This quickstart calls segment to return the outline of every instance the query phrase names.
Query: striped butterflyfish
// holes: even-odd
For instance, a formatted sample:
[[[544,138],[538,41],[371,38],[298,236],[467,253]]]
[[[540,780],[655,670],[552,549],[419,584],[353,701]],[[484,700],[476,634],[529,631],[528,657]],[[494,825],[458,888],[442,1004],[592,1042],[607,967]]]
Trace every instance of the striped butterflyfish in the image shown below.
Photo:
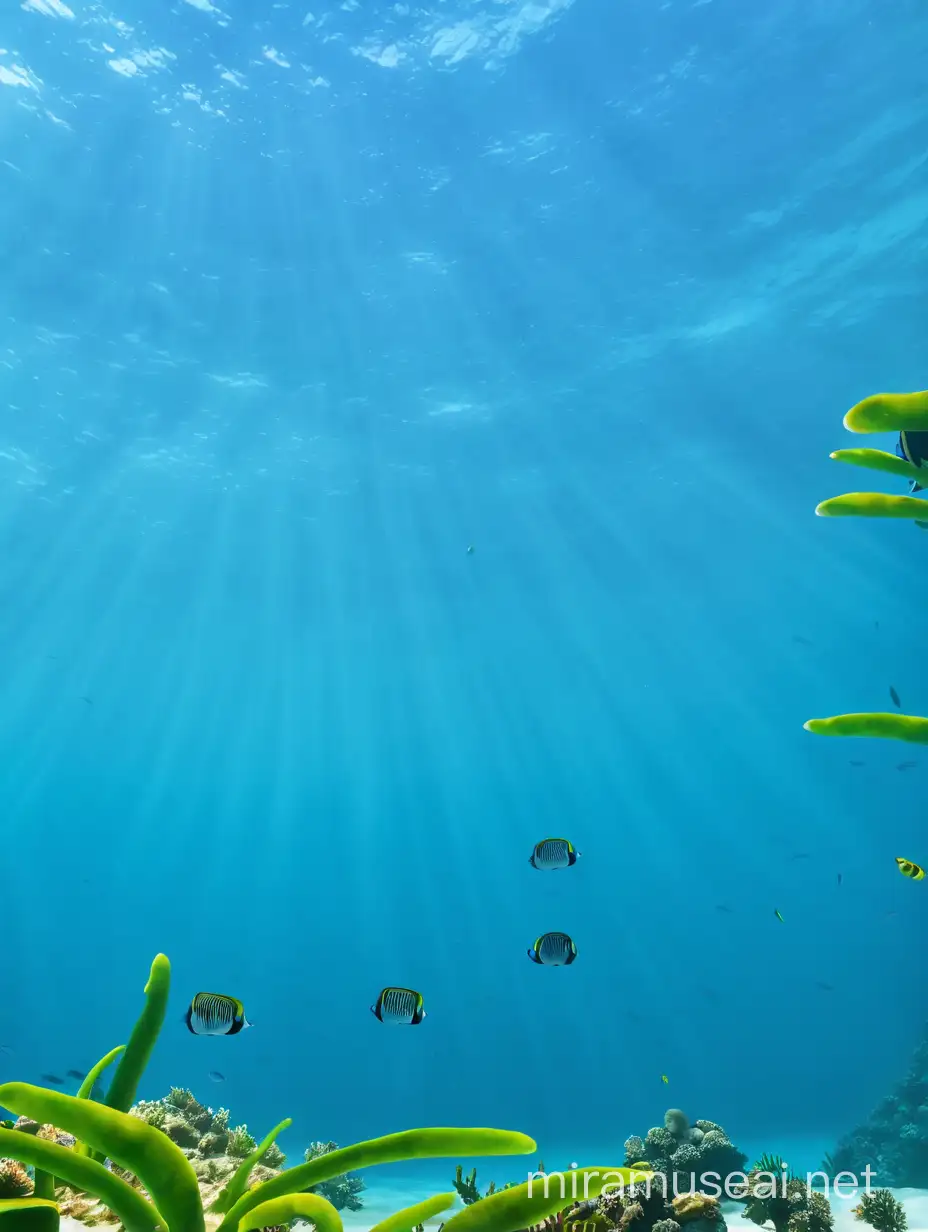
[[[533,947],[527,952],[530,959],[540,965],[557,966],[568,965],[574,961],[577,955],[577,949],[572,939],[567,934],[560,932],[549,932],[538,937]]]
[[[236,1034],[253,1025],[246,1018],[242,1002],[234,997],[213,993],[201,992],[196,994],[186,1012],[185,1021],[190,1032],[199,1035],[229,1035]]]
[[[897,454],[912,465],[921,468],[928,462],[928,431],[900,431]],[[909,489],[914,492],[924,490],[924,486],[913,480]]]
[[[536,844],[530,857],[529,862],[533,868],[543,870],[567,868],[575,864],[580,854],[566,838],[546,838]]]
[[[390,1025],[419,1025],[427,1015],[423,1007],[423,997],[419,992],[403,987],[388,986],[382,989],[374,1005],[370,1007],[371,1011],[380,1022]]]
[[[896,857],[896,863],[901,873],[905,876],[913,880],[922,880],[925,876],[925,869],[915,863],[900,857]]]

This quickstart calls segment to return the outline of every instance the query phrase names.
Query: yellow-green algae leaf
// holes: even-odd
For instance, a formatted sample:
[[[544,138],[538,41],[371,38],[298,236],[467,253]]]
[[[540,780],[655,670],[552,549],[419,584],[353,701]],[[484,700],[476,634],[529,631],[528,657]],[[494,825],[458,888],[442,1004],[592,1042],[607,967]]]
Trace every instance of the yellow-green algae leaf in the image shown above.
[[[165,1018],[170,987],[170,962],[164,954],[158,954],[153,961],[144,992],[146,1000],[112,1080],[105,1102],[110,1108],[127,1113],[135,1101],[139,1083],[150,1058]]]
[[[842,516],[857,516],[861,517],[928,520],[928,503],[914,497],[867,492],[869,493],[850,493],[825,500],[816,506],[815,513],[819,516],[837,517]]]
[[[453,1207],[457,1196],[455,1192],[437,1194],[419,1203],[403,1209],[375,1225],[371,1232],[411,1232],[427,1220]]]
[[[76,1094],[76,1098],[90,1098],[94,1085],[104,1072],[120,1055],[126,1051],[126,1045],[120,1045],[110,1051],[93,1066],[82,1082]]]
[[[654,1173],[625,1168],[600,1166],[543,1174],[534,1173],[530,1182],[496,1192],[464,1208],[445,1223],[443,1232],[515,1232],[519,1229],[530,1228],[576,1203],[595,1198],[606,1188],[613,1187],[613,1191],[637,1182],[645,1183]]]
[[[245,1192],[251,1172],[275,1141],[278,1135],[292,1124],[292,1120],[288,1118],[278,1124],[265,1138],[241,1163],[228,1184],[220,1193],[210,1207],[212,1211],[223,1213],[230,1209]]]
[[[810,719],[803,724],[804,728],[812,733],[830,736],[855,737],[868,737],[894,739],[911,743],[928,744],[928,718],[888,712],[846,714],[820,719]]]
[[[93,1087],[102,1074],[117,1057],[125,1051],[126,1045],[121,1045],[113,1049],[96,1063],[83,1080],[76,1094],[76,1098],[83,1099],[91,1098]],[[79,1154],[86,1155],[90,1153],[86,1144],[76,1141],[73,1150]]]
[[[914,431],[928,430],[928,390],[909,393],[884,393],[872,395],[855,404],[846,414],[843,421],[845,429],[858,433],[871,433],[910,430]]]
[[[249,1190],[227,1213],[216,1232],[236,1232],[240,1220],[258,1204],[288,1193],[298,1192],[353,1170],[381,1164],[431,1158],[528,1154],[537,1151],[536,1143],[526,1135],[518,1132],[486,1128],[425,1128],[404,1131],[366,1141],[328,1153],[309,1162],[287,1170]]]
[[[316,1194],[288,1194],[260,1204],[252,1209],[240,1223],[238,1232],[258,1232],[262,1229],[284,1224],[296,1218],[306,1219],[314,1225],[316,1232],[342,1232],[343,1225],[337,1209],[325,1199]]]
[[[920,468],[890,452],[866,448],[854,448],[834,451],[829,455],[831,459],[886,473],[909,480],[924,481],[928,486],[928,468]]]
[[[54,1202],[34,1197],[0,1200],[0,1229],[4,1232],[58,1232],[60,1221],[58,1207]]]
[[[137,1191],[102,1165],[59,1145],[16,1130],[0,1129],[0,1155],[18,1160],[56,1176],[65,1184],[100,1199],[119,1219],[129,1232],[148,1232],[167,1226],[153,1206]],[[6,1084],[0,1088],[4,1102],[11,1088],[23,1084]]]
[[[0,1105],[43,1123],[50,1123],[70,1133],[136,1175],[147,1189],[170,1232],[204,1232],[204,1219],[196,1175],[187,1159],[166,1134],[140,1119],[102,1104],[19,1082],[0,1084]]]

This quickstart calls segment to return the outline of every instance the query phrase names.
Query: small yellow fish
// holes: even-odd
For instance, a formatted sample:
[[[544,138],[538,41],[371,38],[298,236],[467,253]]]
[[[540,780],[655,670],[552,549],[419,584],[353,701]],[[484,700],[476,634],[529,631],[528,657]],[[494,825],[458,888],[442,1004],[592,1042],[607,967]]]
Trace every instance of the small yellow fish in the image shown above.
[[[775,909],[775,915],[777,919],[781,922],[785,922],[783,917],[779,909]]]
[[[901,873],[905,876],[913,880],[922,880],[925,876],[925,870],[919,865],[900,857],[896,857],[896,863]]]
[[[669,1084],[669,1080],[666,1074],[662,1074],[661,1077],[661,1081],[665,1084]]]

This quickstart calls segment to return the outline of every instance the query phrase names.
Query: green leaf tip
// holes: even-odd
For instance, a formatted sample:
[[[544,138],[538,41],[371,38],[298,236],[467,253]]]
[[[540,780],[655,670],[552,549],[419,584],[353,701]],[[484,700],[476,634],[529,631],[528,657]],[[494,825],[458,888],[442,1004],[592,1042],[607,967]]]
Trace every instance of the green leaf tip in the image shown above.
[[[803,723],[804,729],[815,734],[840,737],[862,737],[894,739],[910,743],[928,744],[928,718],[907,715],[891,712],[862,712],[808,720]]]
[[[884,451],[865,448],[835,450],[829,455],[831,459],[893,475],[897,477],[914,480],[918,482],[926,478],[926,470],[919,467],[894,454]]]
[[[425,1128],[404,1131],[363,1142],[325,1154],[308,1163],[291,1168],[246,1192],[226,1214],[217,1232],[239,1232],[239,1221],[260,1203],[282,1195],[301,1191],[347,1172],[370,1166],[417,1159],[499,1155],[531,1154],[538,1150],[534,1140],[520,1132],[485,1128]]]
[[[238,1232],[257,1232],[265,1228],[287,1223],[296,1218],[302,1218],[314,1224],[316,1232],[342,1232],[343,1227],[341,1219],[335,1207],[321,1196],[312,1194],[289,1194],[261,1203],[245,1216],[238,1227]]]
[[[868,396],[853,406],[845,415],[843,421],[845,429],[857,433],[871,433],[908,430],[916,431],[928,429],[928,390],[909,393],[881,393]]]
[[[915,497],[868,492],[855,492],[833,497],[819,503],[814,511],[818,516],[829,517],[843,517],[847,516],[907,520],[920,520],[928,518],[928,503]]]
[[[456,1200],[456,1192],[450,1192],[436,1195],[412,1206],[403,1209],[375,1225],[371,1232],[412,1232],[427,1220],[452,1208]]]
[[[77,1092],[77,1098],[90,1098],[94,1086],[104,1072],[120,1055],[126,1051],[126,1045],[120,1045],[110,1051],[93,1066],[82,1082]]]
[[[156,1043],[165,1018],[170,988],[170,962],[164,954],[158,954],[153,961],[144,992],[146,1000],[115,1073],[105,1103],[117,1111],[127,1113],[136,1099],[138,1086]]]
[[[576,1203],[592,1199],[609,1189],[626,1189],[631,1183],[647,1181],[653,1174],[622,1167],[599,1166],[546,1174],[535,1171],[526,1183],[498,1191],[466,1207],[451,1217],[444,1226],[444,1232],[513,1232],[542,1223],[546,1218]]]
[[[162,1132],[138,1118],[102,1104],[23,1083],[14,1082],[0,1085],[0,1103],[14,1112],[62,1128],[137,1176],[150,1194],[169,1232],[204,1232],[204,1218],[196,1174],[181,1150]],[[94,1164],[106,1172],[94,1159],[80,1161]],[[55,1175],[67,1175],[55,1167]],[[18,1131],[2,1131],[16,1136]]]

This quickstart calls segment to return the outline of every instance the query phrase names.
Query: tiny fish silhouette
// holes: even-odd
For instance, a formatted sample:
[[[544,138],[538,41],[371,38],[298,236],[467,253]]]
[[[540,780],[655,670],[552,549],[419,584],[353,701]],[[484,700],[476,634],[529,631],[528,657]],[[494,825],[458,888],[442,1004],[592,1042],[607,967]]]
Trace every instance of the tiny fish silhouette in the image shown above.
[[[865,765],[865,762],[860,760],[851,760],[849,764],[854,767],[861,767]]]
[[[85,1072],[74,1069],[70,1069],[66,1071],[66,1076],[74,1079],[83,1080],[87,1076]]]
[[[897,708],[901,708],[901,702],[898,694],[894,687],[890,685],[889,690],[890,697]]]
[[[42,1073],[40,1076],[43,1081],[49,1082],[55,1085],[63,1085],[64,1079],[56,1075],[48,1073]]]
[[[667,1085],[669,1084],[669,1080],[667,1076],[668,1075],[662,1074],[661,1076],[661,1080],[663,1084]]]
[[[806,859],[810,858],[810,853],[801,851],[800,852],[796,852],[790,857],[793,861],[797,860]]]
[[[779,909],[775,909],[775,915],[777,919],[781,922],[785,922],[783,917]]]
[[[904,761],[896,765],[897,771],[905,771],[914,768],[919,764],[915,761]]]
[[[473,545],[468,545],[466,549],[466,553],[469,554],[474,554],[474,550],[475,550]]]
[[[715,909],[721,913],[730,914],[732,913],[732,908],[724,904],[716,904]]]
[[[843,875],[840,871],[837,874],[837,884],[839,888],[842,883],[843,879]]]
[[[814,644],[807,638],[801,635],[793,634],[791,639],[795,644],[810,647]]]
[[[214,1070],[209,1072],[210,1079],[216,1082],[221,1082],[225,1081],[225,1077],[219,1070]]]
[[[82,700],[89,705],[93,705],[92,701],[89,697],[85,696],[81,696],[80,700]]]
[[[815,986],[824,991],[829,992],[835,991],[834,990],[833,986],[826,982],[822,981],[817,981]]]

